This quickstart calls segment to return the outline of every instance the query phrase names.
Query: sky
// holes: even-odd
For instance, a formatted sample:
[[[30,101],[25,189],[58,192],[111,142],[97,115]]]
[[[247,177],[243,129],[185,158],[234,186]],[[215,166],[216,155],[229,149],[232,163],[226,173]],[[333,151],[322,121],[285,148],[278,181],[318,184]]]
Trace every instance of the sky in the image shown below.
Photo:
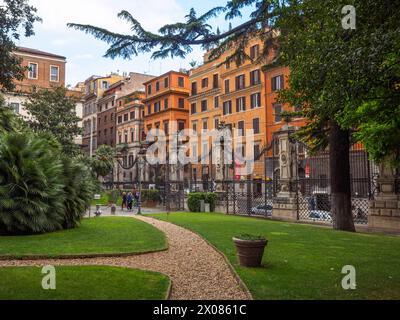
[[[151,54],[142,54],[129,60],[104,58],[103,56],[108,47],[105,43],[79,31],[71,29],[65,25],[69,22],[87,24],[103,27],[115,32],[126,33],[130,32],[129,26],[126,22],[119,19],[116,15],[122,10],[127,10],[148,30],[155,32],[162,26],[166,24],[184,20],[184,17],[193,6],[199,15],[205,12],[214,6],[225,5],[226,0],[112,0],[29,0],[29,3],[38,9],[38,14],[44,22],[35,24],[35,35],[29,38],[22,38],[18,41],[17,45],[49,52],[67,57],[66,84],[75,86],[78,82],[88,79],[91,75],[103,76],[115,72],[140,72],[157,76],[171,70],[188,69],[191,61],[202,62],[204,53],[200,47],[194,47],[192,52],[184,59],[177,58],[173,59],[154,60],[150,58]],[[211,22],[214,27],[219,26],[222,31],[228,29],[228,23],[220,16]],[[233,24],[234,26],[242,21],[238,18]]]

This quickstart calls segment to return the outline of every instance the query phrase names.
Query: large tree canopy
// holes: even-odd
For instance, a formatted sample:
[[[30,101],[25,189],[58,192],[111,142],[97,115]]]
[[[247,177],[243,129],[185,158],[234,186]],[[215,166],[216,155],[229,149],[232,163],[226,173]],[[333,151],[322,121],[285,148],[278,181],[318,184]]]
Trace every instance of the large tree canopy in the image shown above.
[[[3,0],[0,4],[0,89],[4,91],[12,91],[15,87],[13,80],[22,80],[24,77],[25,68],[20,65],[20,59],[12,53],[16,48],[14,41],[21,39],[21,33],[27,37],[34,35],[33,26],[36,21],[42,21],[36,14],[36,9],[28,4],[28,0]]]
[[[80,119],[76,114],[76,99],[67,95],[67,90],[61,86],[56,88],[39,90],[38,92],[34,93],[30,96],[28,101],[25,105],[25,108],[32,117],[32,119],[27,121],[30,127],[36,132],[44,132],[51,133],[58,141],[62,145],[64,153],[70,155],[74,155],[79,151],[78,148],[74,142],[74,138],[82,133],[82,129],[78,125]]]

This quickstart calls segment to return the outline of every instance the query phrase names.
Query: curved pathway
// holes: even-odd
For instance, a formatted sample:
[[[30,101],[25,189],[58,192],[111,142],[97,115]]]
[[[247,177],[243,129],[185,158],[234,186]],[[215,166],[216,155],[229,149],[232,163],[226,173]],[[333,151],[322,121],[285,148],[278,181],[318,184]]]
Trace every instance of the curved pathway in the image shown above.
[[[104,265],[128,267],[154,271],[163,273],[169,276],[172,282],[172,290],[170,299],[176,300],[180,299],[209,300],[217,299],[228,300],[252,299],[250,295],[241,287],[223,257],[199,236],[188,230],[170,223],[143,216],[134,217],[151,224],[166,234],[170,248],[166,251],[118,258],[61,259],[31,260],[22,261],[18,260],[0,261],[0,266],[32,266],[55,265]]]

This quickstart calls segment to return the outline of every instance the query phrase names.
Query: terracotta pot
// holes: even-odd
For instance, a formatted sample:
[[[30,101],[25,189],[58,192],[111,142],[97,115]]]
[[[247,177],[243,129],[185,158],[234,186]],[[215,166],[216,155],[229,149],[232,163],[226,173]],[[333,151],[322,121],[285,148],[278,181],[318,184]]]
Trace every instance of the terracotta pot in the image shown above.
[[[268,242],[267,240],[244,240],[236,238],[233,238],[233,240],[237,249],[237,254],[239,261],[239,265],[247,267],[261,267],[262,258],[264,253],[264,250]]]

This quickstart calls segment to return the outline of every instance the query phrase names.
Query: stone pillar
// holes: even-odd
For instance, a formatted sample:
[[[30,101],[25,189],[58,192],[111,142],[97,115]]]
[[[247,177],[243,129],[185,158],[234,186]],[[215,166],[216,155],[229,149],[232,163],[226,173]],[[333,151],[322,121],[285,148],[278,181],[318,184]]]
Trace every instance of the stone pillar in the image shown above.
[[[379,193],[375,198],[375,200],[370,201],[370,208],[368,220],[368,225],[370,229],[379,231],[400,232],[400,195],[395,193],[395,185],[396,181],[395,176],[395,170],[386,164],[379,164],[379,171],[380,173],[377,181]]]
[[[276,133],[276,139],[278,139],[279,149],[279,160],[280,178],[279,183],[281,187],[280,191],[273,200],[273,210],[272,217],[283,220],[296,221],[298,220],[297,209],[297,186],[296,182],[297,176],[297,163],[295,145],[290,139],[290,135],[295,132],[295,128],[285,125]]]
[[[219,182],[217,183],[216,187],[216,192],[223,192],[223,186],[222,182],[224,179],[224,158],[223,151],[221,147],[218,148],[218,150],[216,150],[215,158],[216,172],[215,180]]]

